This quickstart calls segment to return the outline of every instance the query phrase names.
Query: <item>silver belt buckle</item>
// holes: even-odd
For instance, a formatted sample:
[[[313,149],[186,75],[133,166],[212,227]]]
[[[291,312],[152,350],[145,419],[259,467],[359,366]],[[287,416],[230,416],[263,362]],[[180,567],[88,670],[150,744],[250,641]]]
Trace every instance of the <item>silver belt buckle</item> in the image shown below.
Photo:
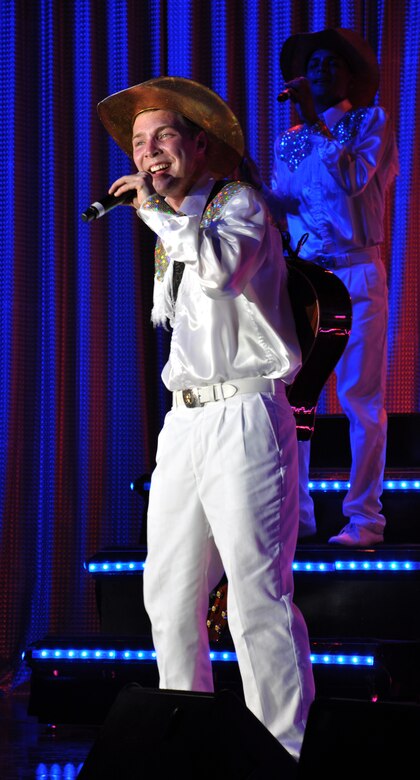
[[[185,406],[189,408],[193,408],[198,406],[202,406],[202,405],[198,397],[191,388],[182,390],[182,395]]]

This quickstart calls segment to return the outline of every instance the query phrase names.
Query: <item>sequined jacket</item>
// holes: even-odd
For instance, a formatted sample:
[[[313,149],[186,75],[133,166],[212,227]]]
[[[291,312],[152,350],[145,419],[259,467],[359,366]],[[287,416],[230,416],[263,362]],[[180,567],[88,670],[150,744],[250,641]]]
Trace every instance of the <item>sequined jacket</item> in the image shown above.
[[[326,127],[320,123],[312,127],[298,125],[281,134],[275,143],[275,158],[271,190],[264,188],[265,198],[275,219],[286,218],[294,249],[304,234],[308,232],[308,238],[301,250],[301,258],[313,259],[320,255],[349,252],[381,244],[384,237],[384,209],[386,192],[398,171],[398,153],[390,120],[384,109],[378,106],[354,109],[346,100],[324,112],[323,117]]]

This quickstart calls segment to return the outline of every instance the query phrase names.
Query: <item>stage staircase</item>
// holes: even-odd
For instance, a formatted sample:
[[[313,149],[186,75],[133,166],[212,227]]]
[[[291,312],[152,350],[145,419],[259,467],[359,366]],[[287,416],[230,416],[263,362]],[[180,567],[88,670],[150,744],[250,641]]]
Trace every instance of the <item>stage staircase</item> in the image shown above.
[[[384,544],[375,549],[355,550],[333,547],[326,541],[345,524],[340,508],[347,485],[350,460],[347,421],[341,416],[318,417],[312,444],[311,482],[318,523],[317,537],[297,546],[294,564],[295,580],[295,599],[304,614],[309,630],[317,696],[370,701],[420,703],[420,415],[390,415],[389,426],[386,481],[382,501],[387,521]],[[143,570],[146,548],[143,542],[131,548],[111,547],[100,550],[83,564],[95,590],[101,631],[96,636],[44,637],[27,648],[25,656],[31,671],[30,713],[44,723],[77,722],[101,723],[119,691],[128,682],[135,681],[146,687],[157,688],[157,672],[149,621],[143,605]],[[231,687],[241,697],[242,688],[221,593],[212,593],[208,613],[220,621],[221,631],[211,635],[211,647],[216,691]],[[147,479],[132,482],[147,503]]]

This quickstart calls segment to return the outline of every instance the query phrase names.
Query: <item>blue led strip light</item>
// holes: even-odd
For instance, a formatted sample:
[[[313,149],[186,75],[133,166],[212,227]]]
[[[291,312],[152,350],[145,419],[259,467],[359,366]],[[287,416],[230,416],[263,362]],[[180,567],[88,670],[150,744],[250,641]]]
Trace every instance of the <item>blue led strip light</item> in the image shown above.
[[[323,29],[327,26],[326,23],[326,0],[311,0],[310,7],[310,27],[309,32],[315,32]]]
[[[50,766],[43,762],[39,763],[36,767],[34,776],[37,780],[41,780],[49,778],[52,780],[60,780],[75,780],[78,776],[83,766],[83,762],[76,764],[67,761],[62,764],[55,761]]]
[[[106,561],[98,563],[89,563],[88,570],[91,573],[130,573],[144,571],[145,561]]]
[[[151,70],[150,77],[158,77],[162,75],[161,50],[161,40],[162,36],[161,23],[161,0],[149,0],[150,35],[151,47]]]
[[[248,0],[244,14],[244,26],[246,46],[245,69],[245,75],[247,87],[246,95],[247,99],[245,127],[243,128],[246,141],[246,145],[252,158],[258,161],[259,151],[263,139],[260,138],[260,128],[262,119],[260,115],[259,106],[259,53],[258,49],[259,41],[258,4],[252,0]]]
[[[345,480],[311,480],[308,484],[309,490],[312,492],[318,491],[329,492],[347,491],[350,487],[350,483]],[[413,480],[399,479],[393,480],[385,480],[383,487],[384,491],[404,491],[406,492],[412,490],[416,491],[420,489],[420,480],[418,479]]]
[[[420,562],[409,560],[398,561],[394,560],[337,560],[333,561],[294,561],[293,566],[293,571],[310,573],[347,572],[407,572],[420,571]],[[112,561],[90,562],[87,567],[89,574],[108,574],[113,575],[118,574],[143,572],[145,565],[145,560],[133,560],[129,561]]]
[[[389,287],[390,291],[389,302],[388,359],[391,361],[399,334],[401,306],[404,302],[403,290],[406,259],[408,255],[408,221],[411,214],[412,174],[414,163],[416,122],[405,121],[405,117],[415,117],[418,97],[418,87],[420,64],[420,1],[412,0],[405,7],[405,42],[404,59],[401,70],[404,81],[399,91],[400,97],[400,115],[401,119],[397,143],[399,151],[400,173],[396,180],[395,189],[394,215],[392,231],[393,237]]]
[[[133,209],[120,206],[107,216],[107,225],[109,229],[108,296],[109,329],[108,334],[108,382],[107,413],[109,437],[108,468],[113,477],[107,484],[107,502],[109,514],[113,517],[113,529],[118,539],[125,543],[131,533],[130,524],[126,521],[130,514],[130,496],[125,492],[114,488],[122,483],[128,467],[141,460],[137,450],[142,438],[133,436],[138,423],[138,392],[136,366],[132,358],[136,342],[136,315],[133,264],[140,261],[133,253],[133,231],[138,228],[136,215]],[[108,80],[109,95],[129,86],[129,74],[127,42],[128,19],[126,3],[114,2],[108,4],[107,24]],[[133,164],[112,139],[109,139],[109,184],[125,173],[132,173]]]
[[[385,10],[386,0],[377,0],[376,15],[375,13],[376,21],[376,50],[378,62],[381,63],[382,57],[383,38],[384,30],[384,24]],[[377,95],[375,99],[375,103],[380,103],[379,95]],[[345,26],[351,26],[350,24]]]
[[[310,654],[312,664],[348,666],[358,667],[365,666],[374,667],[374,657],[369,655],[365,656],[352,654],[353,655],[337,654]]]
[[[80,214],[91,199],[89,175],[91,164],[90,152],[92,103],[91,86],[91,37],[90,0],[75,0],[73,23],[74,55],[77,66],[74,70],[75,173],[75,209],[74,220],[77,244],[77,308],[75,320],[76,325],[77,363],[78,443],[77,463],[78,493],[77,509],[78,515],[79,540],[82,557],[85,545],[80,540],[87,537],[87,524],[86,520],[89,516],[89,421],[90,399],[90,291],[91,287],[90,232],[80,218]]]
[[[36,555],[38,575],[35,581],[38,592],[33,593],[31,601],[32,618],[29,624],[32,631],[40,630],[48,624],[52,582],[50,577],[42,577],[40,572],[51,570],[54,551],[54,540],[51,534],[51,525],[55,510],[56,434],[55,428],[56,410],[56,305],[56,232],[54,222],[47,219],[39,219],[40,279],[39,305],[40,319],[39,374],[39,424],[38,459],[39,477],[38,482]],[[39,78],[39,123],[40,145],[39,174],[43,185],[39,191],[39,215],[50,213],[51,204],[56,202],[55,181],[56,152],[55,147],[55,97],[53,88],[56,63],[55,59],[54,12],[52,0],[42,0],[39,6],[38,28],[40,73]]]
[[[31,651],[31,657],[36,660],[51,660],[74,661],[128,661],[152,661],[156,660],[156,652],[152,650],[125,649],[121,650],[105,648],[86,649],[68,648],[44,648],[42,649],[36,649]]]
[[[336,492],[349,490],[350,486],[350,482],[346,480],[323,479],[325,480],[310,480],[308,487],[311,492],[319,491],[326,492]],[[390,491],[416,491],[420,490],[420,479],[386,479],[382,489]],[[144,482],[143,487],[146,492],[150,489],[150,482]],[[134,483],[131,483],[131,489],[134,490]]]
[[[212,42],[212,87],[221,97],[229,102],[227,92],[227,58],[228,44],[226,38],[226,0],[211,0],[211,28],[212,32],[211,36]]]
[[[386,572],[407,572],[420,571],[420,562],[407,560],[405,561],[397,561],[393,560],[389,561],[383,560],[379,561],[371,560],[338,560],[330,562],[310,561],[294,561],[293,566],[293,571],[298,572],[316,573],[331,572]]]
[[[268,67],[268,79],[270,99],[268,116],[266,118],[268,130],[269,153],[272,161],[270,167],[268,183],[270,181],[274,159],[273,155],[275,139],[279,133],[287,130],[291,123],[291,112],[290,101],[281,104],[277,101],[277,97],[284,87],[284,81],[280,66],[280,53],[283,43],[291,34],[291,3],[286,4],[278,3],[278,0],[271,0],[270,11],[271,15],[269,31],[269,43],[270,53]]]
[[[144,650],[127,648],[123,650],[98,647],[94,649],[60,648],[45,648],[33,649],[30,653],[31,658],[38,661],[93,662],[102,662],[106,663],[118,661],[127,663],[153,661],[157,660],[155,650]],[[374,657],[370,655],[335,653],[321,654],[314,653],[310,656],[312,664],[348,666],[359,667],[374,666]],[[210,651],[209,656],[212,662],[237,662],[236,653],[228,651]]]
[[[339,5],[340,15],[340,22],[339,26],[343,28],[356,29],[355,22],[355,7],[354,0],[341,0]]]
[[[193,12],[191,0],[168,0],[167,5],[168,53],[168,75],[183,77],[192,77],[192,16]]]
[[[14,136],[15,118],[15,96],[16,86],[15,82],[16,62],[15,37],[15,2],[3,2],[0,18],[0,108],[2,119],[2,131],[0,135],[0,186],[2,194],[2,207],[0,211],[0,239],[2,249],[0,253],[0,286],[2,297],[0,315],[0,442],[7,442],[8,430],[8,413],[10,401],[10,383],[13,303],[14,251],[14,194],[15,162],[13,154],[15,140]],[[5,480],[7,472],[7,447],[0,446],[0,529],[4,515]]]

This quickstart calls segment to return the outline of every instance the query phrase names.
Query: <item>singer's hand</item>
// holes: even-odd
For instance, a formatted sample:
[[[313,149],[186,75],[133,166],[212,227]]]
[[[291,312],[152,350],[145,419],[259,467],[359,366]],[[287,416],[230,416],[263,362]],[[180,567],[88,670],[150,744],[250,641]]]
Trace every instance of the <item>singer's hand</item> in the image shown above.
[[[117,196],[121,195],[125,192],[136,189],[137,197],[133,199],[129,205],[133,206],[137,210],[142,204],[145,199],[156,192],[153,186],[152,177],[148,172],[139,172],[138,173],[128,175],[121,177],[114,182],[109,189],[109,194],[113,194]]]
[[[290,96],[290,100],[294,103],[303,122],[310,124],[315,123],[318,119],[318,117],[310,86],[309,80],[305,77],[298,77],[285,84],[285,88],[289,91]]]

